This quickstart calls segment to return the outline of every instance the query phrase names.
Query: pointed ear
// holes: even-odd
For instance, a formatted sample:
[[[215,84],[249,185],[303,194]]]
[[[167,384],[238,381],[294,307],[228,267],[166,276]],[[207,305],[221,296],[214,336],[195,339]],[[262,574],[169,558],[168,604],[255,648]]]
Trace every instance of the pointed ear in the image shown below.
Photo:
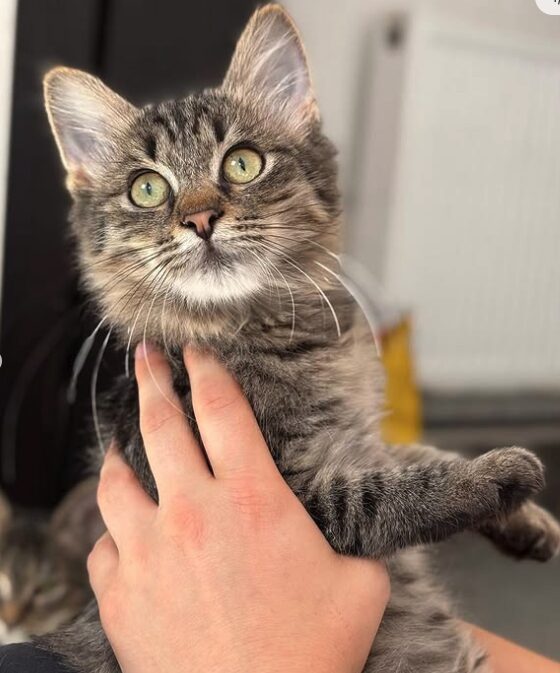
[[[135,108],[129,103],[105,86],[98,78],[78,70],[59,67],[49,71],[44,80],[44,93],[46,107],[49,119],[64,165],[68,172],[71,184],[75,181],[85,181],[94,176],[104,161],[113,156],[119,138],[134,116]]]
[[[76,485],[63,499],[54,511],[51,518],[49,526],[52,537],[70,556],[80,559],[85,559],[96,541],[102,534],[105,528],[97,504],[97,489],[98,481],[97,477],[91,477]]]
[[[254,13],[237,44],[233,58],[223,84],[223,89],[235,97],[258,97],[266,107],[268,114],[279,116],[284,122],[298,126],[317,120],[319,115],[312,88],[311,80],[304,48],[297,29],[288,14],[279,4],[269,4],[259,9]]]

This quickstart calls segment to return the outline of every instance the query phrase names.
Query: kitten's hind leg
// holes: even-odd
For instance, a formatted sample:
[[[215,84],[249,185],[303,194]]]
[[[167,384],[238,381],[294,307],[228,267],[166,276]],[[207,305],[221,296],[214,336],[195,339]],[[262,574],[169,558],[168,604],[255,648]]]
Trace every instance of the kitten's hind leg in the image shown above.
[[[346,554],[382,558],[408,546],[440,541],[455,533],[479,526],[490,518],[512,512],[544,486],[543,466],[533,454],[523,449],[512,448],[491,451],[471,461],[461,458],[427,460],[418,464],[385,466],[377,468],[360,465],[326,465],[306,483],[290,483],[335,550]]]
[[[489,520],[478,527],[479,531],[486,536],[502,551],[516,558],[523,559],[531,559],[543,562],[547,561],[560,553],[560,525],[554,516],[533,502],[529,502],[523,504],[519,509],[508,515]]]

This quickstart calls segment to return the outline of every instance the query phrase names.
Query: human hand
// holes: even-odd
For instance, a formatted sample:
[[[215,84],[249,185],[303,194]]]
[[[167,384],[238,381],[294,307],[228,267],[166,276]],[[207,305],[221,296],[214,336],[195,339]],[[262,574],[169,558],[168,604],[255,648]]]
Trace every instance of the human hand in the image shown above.
[[[108,531],[96,545],[88,560],[89,575],[99,606],[102,623],[124,673],[274,672],[356,673],[362,670],[389,596],[389,581],[383,564],[336,555],[277,470],[250,407],[239,387],[225,369],[208,355],[188,350],[184,353],[192,391],[194,409],[208,461],[189,428],[172,387],[170,370],[162,354],[139,346],[136,357],[136,375],[139,387],[141,432],[159,493],[159,506],[152,501],[114,448],[108,452],[101,474],[98,499]]]

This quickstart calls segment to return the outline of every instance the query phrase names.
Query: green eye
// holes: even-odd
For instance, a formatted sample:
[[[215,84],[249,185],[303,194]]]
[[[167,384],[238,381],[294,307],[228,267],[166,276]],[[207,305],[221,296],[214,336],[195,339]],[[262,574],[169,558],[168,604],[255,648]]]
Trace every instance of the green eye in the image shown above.
[[[263,159],[259,153],[249,148],[238,148],[229,152],[224,159],[223,164],[223,172],[226,179],[233,184],[244,184],[252,181],[261,173],[263,165]]]
[[[160,175],[154,172],[147,172],[138,176],[133,182],[130,189],[130,199],[136,205],[143,208],[154,208],[164,203],[168,198],[170,191],[170,187],[167,181]]]

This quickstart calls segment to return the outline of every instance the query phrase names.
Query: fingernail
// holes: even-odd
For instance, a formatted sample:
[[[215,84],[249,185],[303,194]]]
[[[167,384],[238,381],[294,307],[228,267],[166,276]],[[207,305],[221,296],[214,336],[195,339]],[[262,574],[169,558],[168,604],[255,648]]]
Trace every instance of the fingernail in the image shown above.
[[[148,342],[140,342],[136,347],[135,352],[135,356],[136,360],[140,360],[144,359],[154,352],[155,348]]]

